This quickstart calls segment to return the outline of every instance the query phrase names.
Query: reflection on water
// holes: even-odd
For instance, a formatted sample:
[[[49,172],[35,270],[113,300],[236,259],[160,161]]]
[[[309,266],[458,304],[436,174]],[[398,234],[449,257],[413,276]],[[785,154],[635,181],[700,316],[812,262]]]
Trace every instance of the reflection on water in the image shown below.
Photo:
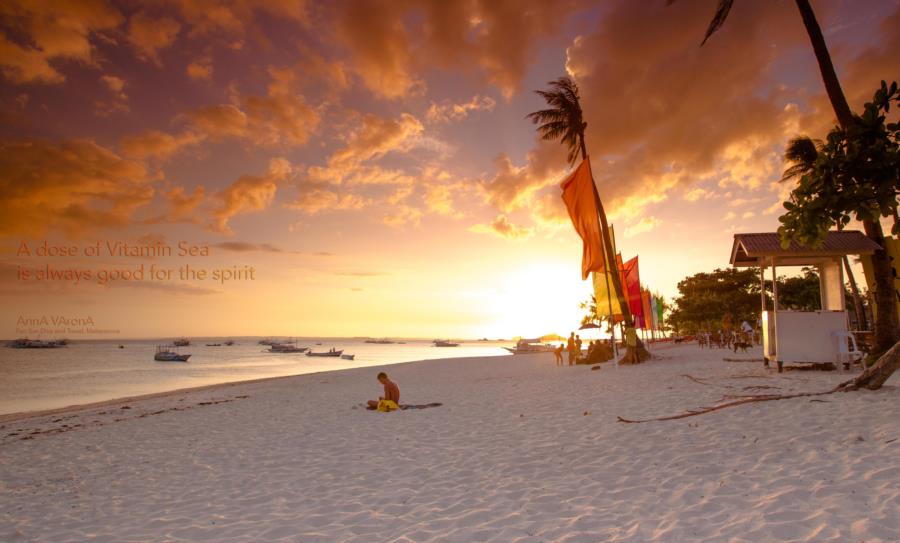
[[[499,356],[509,354],[500,347],[511,343],[483,342],[463,342],[459,347],[435,348],[426,340],[407,340],[405,344],[369,344],[360,339],[318,338],[298,339],[297,345],[310,347],[315,351],[323,351],[333,347],[355,355],[355,360],[309,357],[302,354],[276,354],[264,352],[268,347],[257,344],[259,338],[236,338],[233,346],[207,347],[205,343],[222,343],[223,338],[195,338],[190,346],[180,348],[179,352],[192,355],[188,363],[153,361],[156,346],[165,341],[151,340],[73,342],[63,349],[16,349],[0,347],[0,414],[56,408],[142,394],[220,383],[268,377],[283,376],[428,359],[479,356]]]

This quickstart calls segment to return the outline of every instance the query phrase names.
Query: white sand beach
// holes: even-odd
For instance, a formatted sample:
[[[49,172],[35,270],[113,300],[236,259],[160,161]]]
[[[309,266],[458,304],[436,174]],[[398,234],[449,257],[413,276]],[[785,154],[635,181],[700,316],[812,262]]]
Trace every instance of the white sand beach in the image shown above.
[[[758,363],[722,361],[724,357],[750,359],[760,355],[669,345],[655,349],[656,359],[635,367],[555,367],[551,354],[425,361],[385,367],[402,389],[402,403],[442,402],[442,407],[387,413],[366,412],[359,404],[380,394],[373,367],[206,388],[38,416],[0,419],[0,541],[80,541],[521,542],[775,542],[900,542],[900,393],[896,376],[881,390],[750,404],[682,420],[636,424],[617,423],[617,416],[640,418],[668,415],[717,403],[725,395],[826,390],[848,376],[837,372],[772,372]]]

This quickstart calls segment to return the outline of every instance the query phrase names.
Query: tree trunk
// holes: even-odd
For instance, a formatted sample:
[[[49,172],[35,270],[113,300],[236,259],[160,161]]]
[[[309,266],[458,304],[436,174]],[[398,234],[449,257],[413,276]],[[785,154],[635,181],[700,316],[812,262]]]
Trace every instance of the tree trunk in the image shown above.
[[[820,70],[826,91],[839,123],[843,129],[848,129],[854,122],[854,117],[845,97],[835,71],[821,30],[808,0],[796,0],[796,4],[799,10],[813,48]]]
[[[606,269],[611,271],[608,275],[611,279],[614,291],[618,300],[626,326],[634,326],[634,322],[627,299],[624,295],[624,287],[621,283],[618,272],[618,268],[609,233],[608,223],[604,208],[597,189],[592,179],[594,197],[601,223],[601,234],[604,252],[606,256]],[[638,360],[642,361],[651,358],[650,353],[638,337],[637,348]],[[581,152],[583,160],[588,158],[583,133],[580,137]],[[629,360],[633,358],[631,348],[626,346],[626,353],[622,360]]]
[[[862,388],[873,390],[879,389],[887,380],[900,366],[900,342],[897,342],[878,359],[876,363],[854,379],[841,384],[838,389],[847,391]]]
[[[859,289],[857,284],[847,256],[844,256],[842,260],[847,273],[849,284],[850,282],[851,291],[854,304],[854,308],[857,321],[857,326],[859,330],[868,330],[868,325]]]
[[[858,286],[848,258],[846,255],[842,257],[843,264],[847,274],[848,280],[850,284],[858,330],[868,330],[868,326],[864,308]],[[839,220],[836,225],[838,231],[843,231],[843,226]]]
[[[873,268],[876,311],[874,331],[874,348],[870,356],[873,360],[889,350],[900,340],[900,325],[897,312],[897,295],[894,284],[893,270],[885,246],[885,239],[880,222],[876,220],[864,220],[863,224],[866,234],[870,239],[879,244],[882,248],[874,252],[871,258]]]

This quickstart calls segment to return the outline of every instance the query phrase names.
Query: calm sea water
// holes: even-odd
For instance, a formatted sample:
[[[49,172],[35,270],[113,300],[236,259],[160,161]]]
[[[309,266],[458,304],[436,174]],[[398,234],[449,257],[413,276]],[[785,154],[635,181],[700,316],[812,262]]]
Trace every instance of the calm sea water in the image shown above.
[[[224,338],[190,338],[191,346],[178,348],[180,353],[192,355],[188,363],[156,362],[153,358],[156,346],[172,340],[86,341],[70,343],[67,347],[54,349],[16,349],[0,346],[0,414],[48,409],[183,388],[267,377],[283,376],[438,358],[509,355],[501,346],[512,346],[512,342],[463,342],[459,347],[436,348],[428,340],[404,340],[404,344],[368,344],[362,339],[316,338],[297,338],[297,346],[310,346],[315,351],[324,351],[333,347],[355,355],[355,360],[309,357],[304,354],[278,354],[263,352],[269,347],[257,344],[260,338],[233,338],[235,346],[208,347],[205,343],[222,343]]]

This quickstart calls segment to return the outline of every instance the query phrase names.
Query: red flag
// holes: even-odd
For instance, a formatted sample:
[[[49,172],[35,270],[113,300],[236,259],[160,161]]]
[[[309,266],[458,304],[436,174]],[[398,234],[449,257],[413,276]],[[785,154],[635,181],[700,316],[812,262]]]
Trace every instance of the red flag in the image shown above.
[[[587,278],[592,270],[600,272],[605,270],[603,249],[598,211],[595,200],[594,183],[591,172],[589,159],[584,159],[575,171],[561,183],[562,197],[576,231],[583,240],[583,249],[582,272],[583,280]]]
[[[639,327],[643,322],[643,318],[644,314],[641,293],[638,263],[638,257],[637,256],[624,263],[625,273],[625,283],[623,286],[630,310],[635,321],[635,326]]]

